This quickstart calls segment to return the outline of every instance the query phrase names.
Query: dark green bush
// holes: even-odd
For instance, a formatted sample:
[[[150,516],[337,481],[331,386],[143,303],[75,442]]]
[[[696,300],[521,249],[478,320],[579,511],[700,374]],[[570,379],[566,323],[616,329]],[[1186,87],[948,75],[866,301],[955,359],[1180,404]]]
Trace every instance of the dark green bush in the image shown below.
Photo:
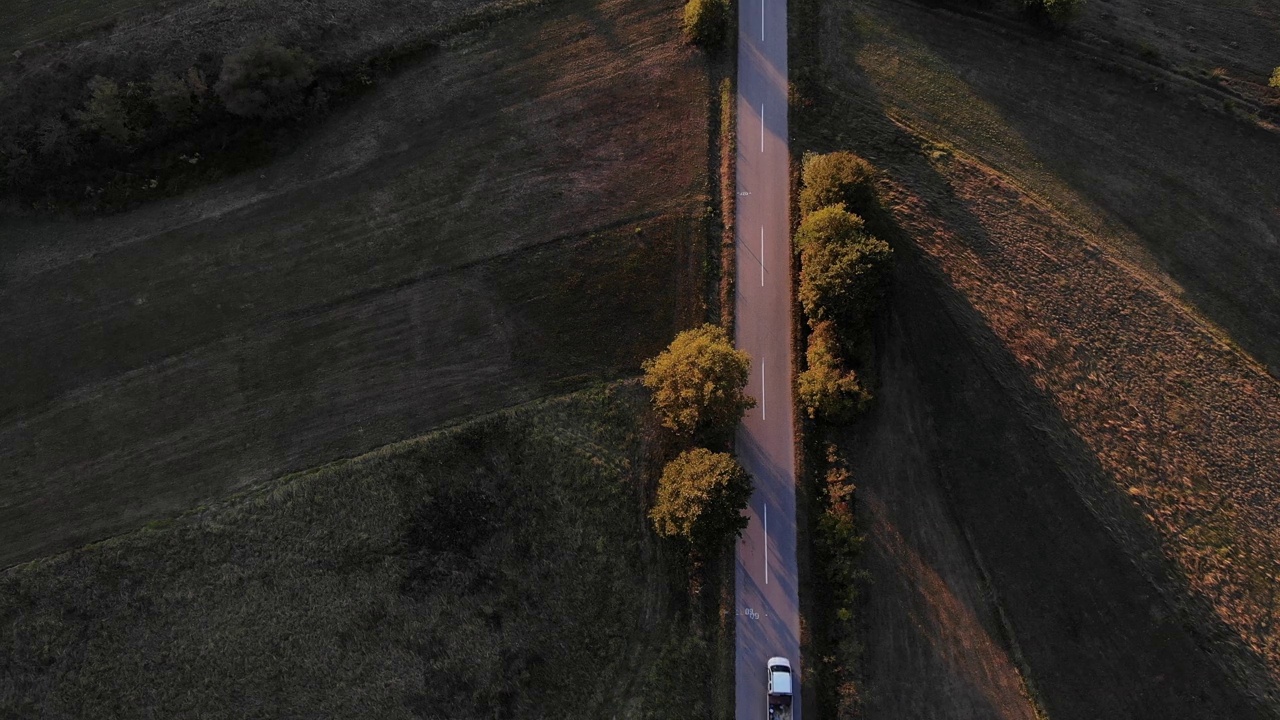
[[[229,112],[244,117],[270,119],[279,119],[297,115],[304,109],[307,92],[313,81],[312,60],[300,50],[284,48],[272,41],[262,40],[229,54],[224,60],[215,91]]]
[[[148,84],[150,99],[158,115],[170,124],[181,125],[190,122],[194,114],[196,106],[195,95],[191,87],[180,77],[158,70],[152,76]]]
[[[135,138],[136,131],[129,117],[121,90],[115,81],[101,76],[95,76],[88,83],[90,97],[81,110],[75,112],[74,116],[81,130],[89,134],[98,136],[109,143],[118,146],[126,146]]]
[[[848,152],[840,151],[820,155],[810,154],[804,158],[802,174],[803,186],[799,199],[802,216],[824,207],[843,203],[849,211],[863,215],[867,214],[876,202],[874,183],[875,170],[865,159]]]
[[[834,321],[848,339],[866,327],[884,292],[887,282],[891,251],[886,243],[866,233],[860,218],[847,212],[841,205],[821,209],[806,217],[797,232],[796,241],[801,253],[799,298],[811,323]]]
[[[708,49],[715,49],[721,46],[726,38],[729,13],[728,0],[688,0],[684,12],[684,35],[687,42]]]

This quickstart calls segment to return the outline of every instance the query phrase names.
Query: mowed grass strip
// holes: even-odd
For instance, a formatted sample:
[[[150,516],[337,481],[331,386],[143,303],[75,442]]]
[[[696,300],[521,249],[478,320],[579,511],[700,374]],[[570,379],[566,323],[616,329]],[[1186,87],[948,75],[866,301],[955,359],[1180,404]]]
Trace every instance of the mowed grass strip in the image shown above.
[[[686,610],[679,583],[668,584],[672,568],[645,522],[646,434],[640,423],[648,396],[630,383],[596,388],[507,411],[268,484],[257,491],[81,549],[10,569],[0,576],[0,715],[31,717],[485,717],[706,717],[710,700],[700,668],[711,668],[710,644]]]

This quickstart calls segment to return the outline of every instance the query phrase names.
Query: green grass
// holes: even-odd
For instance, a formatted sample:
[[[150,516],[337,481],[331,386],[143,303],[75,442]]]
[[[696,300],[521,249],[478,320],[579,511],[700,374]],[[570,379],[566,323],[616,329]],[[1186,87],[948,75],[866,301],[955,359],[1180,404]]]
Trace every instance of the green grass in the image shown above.
[[[682,599],[678,562],[667,560],[645,522],[646,436],[639,422],[647,397],[636,384],[624,384],[597,388],[497,414],[268,484],[255,492],[71,552],[12,568],[0,576],[0,715],[30,717],[524,717],[707,717],[713,698],[698,668],[711,668],[717,640]]]

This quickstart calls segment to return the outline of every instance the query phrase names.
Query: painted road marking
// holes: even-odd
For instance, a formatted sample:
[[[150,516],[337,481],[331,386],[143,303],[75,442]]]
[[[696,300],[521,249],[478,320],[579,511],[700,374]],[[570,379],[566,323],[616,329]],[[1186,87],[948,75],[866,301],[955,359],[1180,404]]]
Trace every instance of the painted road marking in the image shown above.
[[[762,154],[764,152],[765,126],[764,109],[764,105],[762,102],[761,111],[761,133],[760,137],[761,139],[760,145]]]
[[[759,620],[760,616],[758,612],[751,608],[746,608],[743,614],[754,620]]]
[[[764,264],[764,229],[761,225],[761,240],[760,259],[761,281],[761,286],[764,287],[764,271],[765,273]]]
[[[764,527],[764,562],[765,584],[768,585],[768,572],[769,568],[768,559],[768,539],[767,516],[767,502],[764,505],[764,519],[763,523]]]
[[[761,0],[761,39],[763,43],[765,36],[765,0]]]
[[[761,359],[762,375],[761,402],[762,416],[762,420],[767,419],[767,414],[766,410],[767,406],[766,399],[765,376],[766,375],[765,370],[766,362],[764,358]]]

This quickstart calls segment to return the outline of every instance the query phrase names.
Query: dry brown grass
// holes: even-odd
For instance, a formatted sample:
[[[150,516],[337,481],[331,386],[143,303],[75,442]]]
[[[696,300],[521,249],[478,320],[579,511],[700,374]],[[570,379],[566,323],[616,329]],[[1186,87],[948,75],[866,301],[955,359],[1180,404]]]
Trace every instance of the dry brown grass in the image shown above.
[[[899,1],[854,5],[827,3],[820,35],[831,87],[830,121],[814,131],[822,150],[850,147],[873,159],[896,179],[887,186],[905,237],[973,313],[965,317],[972,342],[994,342],[993,356],[1007,353],[1015,370],[1000,380],[1002,394],[1028,380],[1031,393],[1014,395],[1014,408],[1037,408],[1044,397],[1061,424],[1040,427],[1065,447],[1079,442],[1087,461],[1055,449],[1044,454],[1072,471],[1063,475],[1179,611],[1200,646],[1194,658],[1228,667],[1222,709],[1253,694],[1279,704],[1280,634],[1275,621],[1280,573],[1280,493],[1273,470],[1280,465],[1280,384],[1245,352],[1276,368],[1280,255],[1274,243],[1280,145],[1275,136],[1236,122],[1185,88],[1149,84],[1051,42]],[[1122,649],[1137,663],[1161,664],[1153,636],[1135,633],[1127,640],[1152,644]],[[1117,575],[1109,592],[1137,593],[1136,586]],[[1205,13],[1239,18],[1232,9],[1196,4]],[[1046,669],[1052,697],[1067,677]],[[1113,702],[1128,691],[1100,691],[1092,699]],[[1012,459],[1008,472],[1028,472]],[[1052,669],[1052,655],[1035,660]]]

